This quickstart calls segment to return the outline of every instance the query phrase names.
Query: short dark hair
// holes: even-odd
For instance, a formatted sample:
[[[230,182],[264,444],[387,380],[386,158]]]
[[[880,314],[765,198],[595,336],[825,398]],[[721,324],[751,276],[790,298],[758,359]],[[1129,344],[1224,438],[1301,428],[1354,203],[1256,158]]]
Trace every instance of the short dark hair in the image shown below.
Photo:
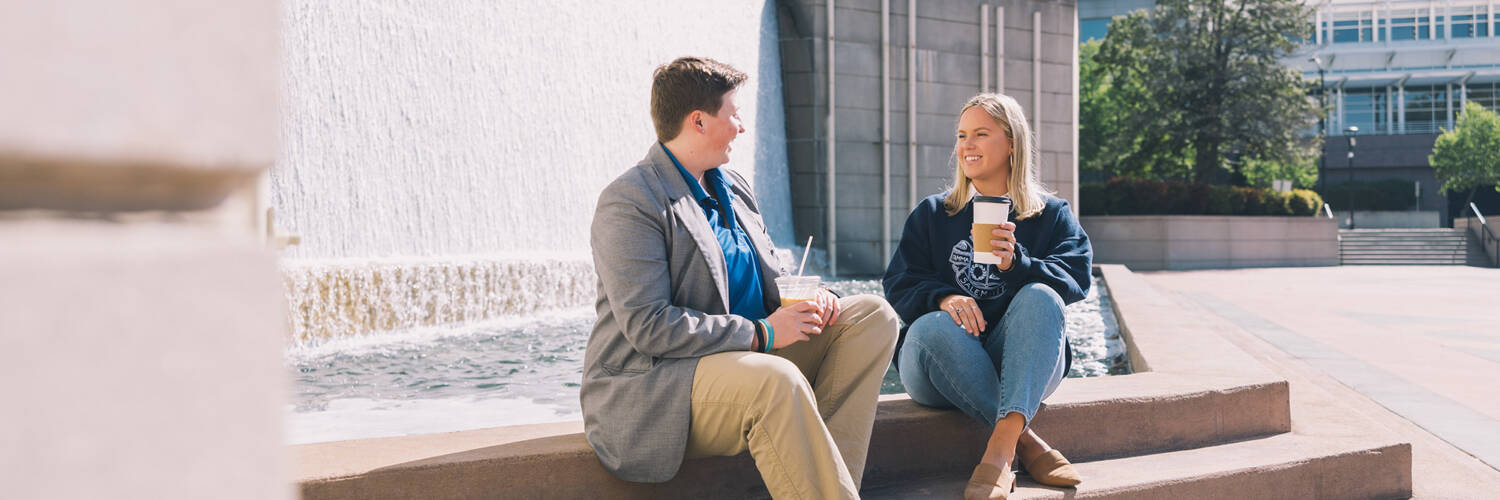
[[[693,111],[697,110],[716,115],[722,105],[723,95],[736,88],[747,79],[747,75],[731,66],[708,58],[698,57],[682,57],[655,69],[651,93],[651,114],[659,141],[668,142],[680,134],[683,119]]]

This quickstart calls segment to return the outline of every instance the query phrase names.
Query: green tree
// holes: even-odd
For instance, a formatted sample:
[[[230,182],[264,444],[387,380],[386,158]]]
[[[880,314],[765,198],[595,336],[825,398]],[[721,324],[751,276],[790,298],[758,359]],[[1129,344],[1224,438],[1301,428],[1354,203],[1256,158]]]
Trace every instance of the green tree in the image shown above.
[[[1117,80],[1106,67],[1095,59],[1103,41],[1093,40],[1080,46],[1080,135],[1079,148],[1080,168],[1085,171],[1100,172],[1107,178],[1122,177],[1161,179],[1189,179],[1191,160],[1190,151],[1155,149],[1148,153],[1136,154],[1141,149],[1142,135],[1127,132],[1126,118],[1134,113],[1149,112],[1138,105],[1144,94],[1142,83],[1123,75]]]
[[[1312,189],[1316,185],[1318,174],[1316,163],[1316,157],[1309,156],[1289,161],[1278,161],[1259,159],[1245,159],[1240,167],[1240,171],[1243,175],[1247,184],[1251,186],[1265,188],[1274,186],[1272,181],[1280,179],[1292,181],[1294,189]]]
[[[1115,19],[1095,58],[1111,81],[1112,98],[1130,108],[1117,122],[1118,140],[1130,145],[1117,163],[1126,170],[1172,169],[1161,163],[1187,154],[1191,180],[1198,182],[1226,182],[1249,159],[1293,165],[1312,155],[1318,143],[1299,134],[1313,124],[1319,110],[1308,94],[1309,86],[1298,73],[1280,64],[1279,59],[1297,48],[1295,40],[1309,36],[1308,9],[1300,0],[1159,0],[1155,8]]]
[[[1465,207],[1471,202],[1477,189],[1490,186],[1500,192],[1500,116],[1476,103],[1470,101],[1458,120],[1454,129],[1446,131],[1439,136],[1429,157],[1429,163],[1433,166],[1437,180],[1442,183],[1440,190],[1444,193],[1468,191]]]

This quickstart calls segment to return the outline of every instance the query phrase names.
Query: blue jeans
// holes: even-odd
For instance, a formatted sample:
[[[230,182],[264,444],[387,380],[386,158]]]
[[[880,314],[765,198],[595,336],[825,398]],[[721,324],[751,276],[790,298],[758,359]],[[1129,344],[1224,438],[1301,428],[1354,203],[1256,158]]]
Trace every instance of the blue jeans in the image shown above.
[[[1029,424],[1043,400],[1055,390],[1063,378],[1066,352],[1063,303],[1058,294],[1048,286],[1032,283],[1024,286],[1016,294],[1003,318],[981,337],[971,336],[943,310],[925,314],[910,325],[900,352],[898,364],[900,378],[912,400],[925,406],[944,408],[955,407],[989,427],[1011,412],[1019,412]]]

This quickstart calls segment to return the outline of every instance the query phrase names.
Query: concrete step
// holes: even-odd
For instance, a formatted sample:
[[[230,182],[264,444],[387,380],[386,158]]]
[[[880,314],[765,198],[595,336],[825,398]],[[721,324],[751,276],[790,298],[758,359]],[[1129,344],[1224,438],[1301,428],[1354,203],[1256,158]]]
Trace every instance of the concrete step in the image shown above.
[[[1395,246],[1384,245],[1380,246],[1345,246],[1339,250],[1345,254],[1374,254],[1379,254],[1379,252],[1394,252],[1394,254],[1441,254],[1446,251],[1450,254],[1463,254],[1468,250],[1467,246]]]
[[[1371,230],[1340,230],[1340,264],[1345,265],[1463,265],[1467,263],[1467,237],[1460,229],[1375,229]]]
[[[1430,234],[1439,233],[1461,232],[1463,229],[1453,228],[1390,228],[1378,229],[1339,229],[1340,234],[1357,234],[1361,235],[1380,234]]]
[[[1376,233],[1350,232],[1343,232],[1339,235],[1344,238],[1354,239],[1377,238],[1442,238],[1459,236],[1464,233],[1458,229],[1453,231],[1431,232],[1403,233],[1393,232],[1389,233],[1384,232]]]
[[[1395,251],[1408,252],[1431,251],[1466,251],[1467,246],[1462,244],[1447,244],[1443,245],[1369,245],[1361,246],[1343,245],[1339,248],[1343,251]]]
[[[1435,260],[1464,259],[1468,252],[1455,252],[1451,251],[1433,252],[1424,251],[1416,252],[1393,252],[1366,251],[1362,252],[1340,252],[1341,259],[1347,260],[1351,258],[1359,259],[1360,258],[1389,258],[1419,260]]]
[[[1447,264],[1462,264],[1466,263],[1466,259],[1458,258],[1436,259],[1424,259],[1393,257],[1357,257],[1341,259],[1341,264],[1393,264],[1398,265]]]
[[[1429,265],[1436,266],[1459,265],[1466,265],[1466,263],[1461,261],[1451,262],[1417,262],[1394,260],[1389,261],[1365,261],[1341,262],[1341,265],[1349,265],[1353,266],[1362,265],[1367,265],[1372,266],[1376,265],[1395,266],[1420,266]]]
[[[385,438],[292,446],[301,468],[298,477],[303,499],[442,498],[472,498],[468,492],[498,491],[517,498],[664,498],[739,498],[764,494],[764,487],[749,455],[688,460],[673,480],[655,485],[621,481],[604,470],[580,433],[581,423],[532,425],[428,435]],[[1284,380],[1213,376],[1194,378],[1161,372],[1067,380],[1035,419],[1032,426],[1052,444],[1077,460],[1194,448],[1285,433],[1291,429],[1287,386]],[[988,430],[958,411],[921,407],[902,394],[882,396],[872,436],[864,484],[871,486],[898,484],[913,478],[971,469],[983,450]]]
[[[1410,445],[1387,438],[1318,437],[1288,434],[1195,449],[1095,461],[1074,463],[1084,482],[1075,488],[1058,488],[1039,485],[1023,475],[1011,499],[1076,499],[1237,498],[1403,498],[1410,495]],[[867,499],[948,499],[960,497],[970,472],[966,470],[884,487],[866,489],[861,496]]]
[[[1344,233],[1337,237],[1344,240],[1396,240],[1419,239],[1451,239],[1451,237],[1463,237],[1464,233],[1436,233],[1414,234],[1362,234]]]
[[[1066,380],[1031,424],[1039,434],[1078,463],[1089,482],[1078,492],[1031,487],[1015,498],[1063,498],[1079,492],[1123,498],[1295,497],[1398,496],[1411,490],[1409,447],[1359,433],[1319,438],[1297,432],[1292,425],[1289,384],[1214,332],[1217,327],[1200,315],[1183,315],[1181,307],[1122,266],[1105,265],[1099,269],[1108,285],[1135,374]],[[303,499],[632,498],[758,498],[767,494],[748,454],[686,461],[675,479],[659,484],[626,483],[605,471],[583,438],[581,421],[292,446],[298,469],[294,477]],[[908,492],[958,485],[958,490],[942,490],[945,497],[954,497],[982,452],[988,430],[959,412],[920,407],[903,395],[882,396],[874,425],[864,485],[868,492],[906,498]]]
[[[1423,245],[1436,244],[1463,245],[1468,242],[1463,238],[1437,239],[1423,238],[1425,239],[1365,239],[1357,240],[1347,239],[1340,242],[1341,245]]]
[[[1344,243],[1364,243],[1364,244],[1385,242],[1409,244],[1426,242],[1445,243],[1465,242],[1467,238],[1461,237],[1447,237],[1441,238],[1423,237],[1421,238],[1347,238],[1340,240]]]

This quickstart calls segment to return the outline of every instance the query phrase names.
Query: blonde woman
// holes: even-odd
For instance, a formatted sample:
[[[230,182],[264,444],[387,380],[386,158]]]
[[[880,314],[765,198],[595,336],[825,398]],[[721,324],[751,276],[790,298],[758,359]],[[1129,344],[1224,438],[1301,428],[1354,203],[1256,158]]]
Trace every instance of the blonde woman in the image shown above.
[[[914,402],[932,407],[955,407],[993,428],[987,447],[965,490],[965,498],[1004,499],[1015,488],[1011,464],[1018,461],[1039,483],[1071,487],[1081,480],[1066,459],[1026,428],[1045,398],[1058,387],[1072,360],[1064,332],[1063,306],[1086,297],[1092,256],[1090,242],[1065,201],[1050,195],[1038,180],[1035,139],[1016,99],[1000,94],[981,94],[971,99],[961,110],[956,132],[954,185],[951,190],[925,198],[908,217],[902,239],[882,282],[887,297],[909,328],[901,332],[895,361],[902,381]],[[973,196],[1009,197],[1013,206],[1008,221],[989,235],[971,235]],[[973,238],[989,238],[1000,265],[973,262]]]

